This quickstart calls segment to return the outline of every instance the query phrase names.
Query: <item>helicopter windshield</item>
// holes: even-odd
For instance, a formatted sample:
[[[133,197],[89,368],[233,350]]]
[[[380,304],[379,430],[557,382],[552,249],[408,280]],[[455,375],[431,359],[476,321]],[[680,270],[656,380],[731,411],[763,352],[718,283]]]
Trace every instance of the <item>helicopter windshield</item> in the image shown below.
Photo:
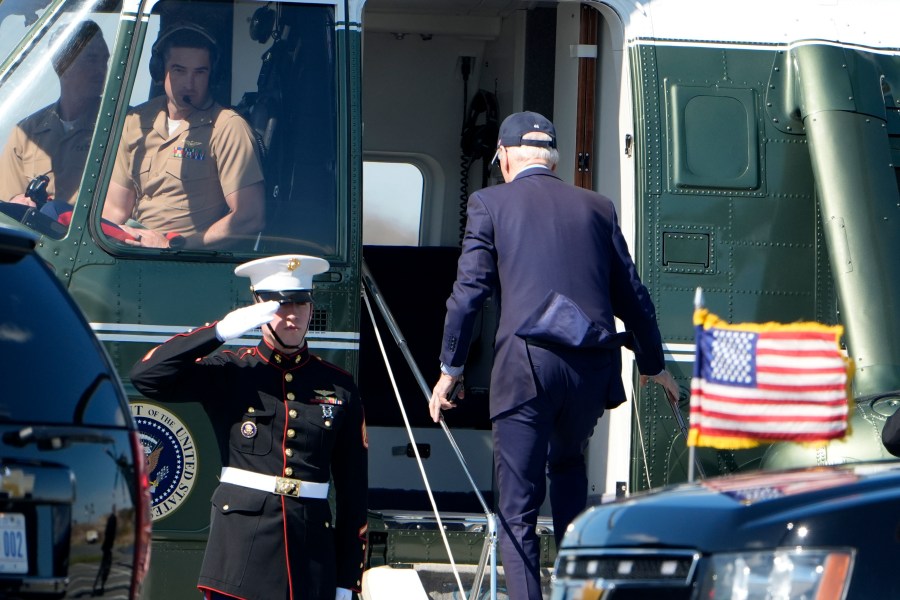
[[[133,26],[121,4],[75,1],[50,4],[9,0],[0,4],[0,56],[6,56],[0,76],[0,220],[14,221],[58,240],[68,235],[70,224],[79,220],[79,206],[91,206],[95,233],[111,253],[165,253],[177,260],[180,250],[225,251],[230,255],[306,252],[324,256],[340,255],[342,213],[338,204],[337,161],[337,107],[334,6],[312,4],[165,0],[155,3],[143,23],[143,35],[130,36]],[[132,36],[143,41],[131,48]]]

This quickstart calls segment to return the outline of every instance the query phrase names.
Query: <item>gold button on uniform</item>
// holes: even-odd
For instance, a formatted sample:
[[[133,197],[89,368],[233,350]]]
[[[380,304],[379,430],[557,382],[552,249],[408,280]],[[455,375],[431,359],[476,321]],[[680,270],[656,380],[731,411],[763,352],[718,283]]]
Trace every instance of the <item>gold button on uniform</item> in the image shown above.
[[[288,457],[292,457],[293,455],[293,451],[291,448],[287,448],[285,451],[285,455]]]
[[[290,382],[293,380],[293,376],[291,373],[287,373],[284,378],[286,382]]]
[[[290,467],[286,467],[284,471],[284,475],[287,477],[288,477],[292,476],[293,472],[293,469]]]
[[[295,399],[295,394],[292,392],[290,392],[286,395],[287,399],[287,400],[292,401]]]
[[[289,412],[290,419],[291,418],[297,418],[298,412],[297,414],[297,410],[293,409],[292,408]]]
[[[287,432],[287,436],[290,438],[294,438],[296,435],[296,434],[295,430],[291,429],[290,428]]]

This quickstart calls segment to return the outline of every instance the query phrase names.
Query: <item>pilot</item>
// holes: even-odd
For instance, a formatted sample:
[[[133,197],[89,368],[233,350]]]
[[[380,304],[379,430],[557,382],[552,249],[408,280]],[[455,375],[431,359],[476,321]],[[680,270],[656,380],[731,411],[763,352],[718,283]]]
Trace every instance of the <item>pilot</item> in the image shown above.
[[[226,248],[256,237],[264,224],[264,187],[262,170],[251,129],[239,114],[218,104],[210,94],[210,82],[216,75],[220,54],[216,41],[203,27],[182,22],[164,30],[152,47],[150,73],[155,82],[161,82],[166,93],[132,109],[126,119],[115,166],[103,210],[103,217],[119,225],[136,238],[126,243],[137,246],[163,248],[175,247],[174,241],[187,248]]]
[[[109,51],[101,30],[94,21],[87,20],[74,25],[63,26],[51,35],[51,46],[59,45],[51,59],[53,68],[59,79],[60,95],[57,101],[27,117],[16,125],[0,156],[0,200],[31,206],[36,206],[35,200],[25,194],[34,180],[34,189],[40,189],[47,196],[66,206],[74,201],[84,169],[108,67]]]
[[[313,276],[330,268],[327,260],[303,255],[284,255],[255,260],[237,267],[234,274],[249,278],[256,303],[233,311],[216,323],[174,337],[151,351],[131,369],[131,381],[146,397],[165,402],[199,401],[204,406],[215,432],[223,465],[218,486],[212,497],[211,527],[198,585],[207,599],[290,600],[350,600],[352,590],[360,591],[367,539],[367,442],[363,408],[352,375],[310,353],[306,337],[313,310],[312,300]],[[216,352],[225,344],[262,325],[262,340],[257,346]],[[329,501],[329,478],[334,482],[336,522],[332,518]]]

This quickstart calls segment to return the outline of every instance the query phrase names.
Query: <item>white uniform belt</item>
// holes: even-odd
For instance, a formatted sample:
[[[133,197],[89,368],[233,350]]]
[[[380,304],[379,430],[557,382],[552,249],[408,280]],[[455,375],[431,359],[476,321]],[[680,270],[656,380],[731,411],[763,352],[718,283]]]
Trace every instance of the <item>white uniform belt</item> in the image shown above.
[[[298,479],[261,474],[241,469],[230,467],[223,467],[221,471],[220,482],[246,487],[285,496],[324,499],[328,497],[329,483],[303,481]]]

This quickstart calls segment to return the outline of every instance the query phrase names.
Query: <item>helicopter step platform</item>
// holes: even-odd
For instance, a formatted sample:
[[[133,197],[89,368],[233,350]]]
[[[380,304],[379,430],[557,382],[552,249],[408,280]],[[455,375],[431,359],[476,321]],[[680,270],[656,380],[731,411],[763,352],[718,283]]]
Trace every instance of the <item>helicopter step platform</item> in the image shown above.
[[[414,590],[421,597],[417,584],[422,586],[427,598],[434,600],[449,600],[459,598],[458,584],[448,557],[435,515],[425,511],[370,511],[369,518],[370,568],[367,572],[372,589],[369,596],[363,595],[364,600],[383,600],[377,594],[379,589]],[[487,533],[487,516],[477,513],[440,513],[441,520],[453,558],[468,597],[484,550]],[[537,528],[540,543],[542,575],[548,598],[550,576],[556,556],[552,522],[549,517],[539,517]],[[490,565],[485,565],[481,598],[490,598]],[[502,559],[498,554],[498,600],[505,597],[502,564]]]
[[[385,565],[364,571],[361,600],[459,600],[469,598],[477,569],[477,565],[456,565],[465,593],[462,597],[450,564],[437,563],[421,563],[413,565]],[[552,568],[541,568],[542,591],[545,598],[550,598]],[[503,568],[498,566],[497,600],[508,600]],[[486,573],[481,587],[476,600],[490,600],[490,582]]]

